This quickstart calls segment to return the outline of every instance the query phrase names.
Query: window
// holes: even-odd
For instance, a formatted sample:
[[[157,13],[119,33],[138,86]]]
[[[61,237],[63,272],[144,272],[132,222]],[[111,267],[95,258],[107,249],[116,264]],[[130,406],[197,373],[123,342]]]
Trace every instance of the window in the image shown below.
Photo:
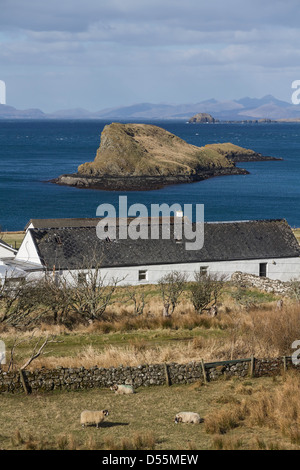
[[[86,273],[82,273],[82,272],[78,274],[78,284],[80,285],[84,285],[86,283],[87,279],[87,275]]]
[[[206,275],[208,272],[208,266],[201,266],[200,269],[200,274],[202,275]]]
[[[139,270],[138,275],[138,280],[140,281],[147,280],[147,270]]]
[[[259,276],[262,277],[267,277],[267,263],[260,263],[259,266]]]

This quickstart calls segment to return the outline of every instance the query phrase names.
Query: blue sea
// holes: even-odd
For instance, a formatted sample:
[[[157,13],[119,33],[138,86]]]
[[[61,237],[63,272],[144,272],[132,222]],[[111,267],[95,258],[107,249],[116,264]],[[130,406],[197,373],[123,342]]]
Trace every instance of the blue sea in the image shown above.
[[[246,175],[217,177],[196,183],[170,186],[159,190],[140,192],[113,192],[72,188],[51,184],[49,180],[65,173],[75,173],[79,164],[94,160],[100,141],[100,135],[104,126],[111,122],[97,121],[0,121],[0,225],[2,231],[23,230],[27,222],[33,218],[95,217],[97,208],[101,203],[112,203],[117,210],[120,195],[128,195],[128,205],[135,203],[143,203],[150,209],[150,203],[187,204],[204,204],[205,221],[224,221],[258,219],[285,218],[292,227],[300,227],[300,123],[220,124],[194,125],[181,121],[156,121],[151,123],[162,127],[192,144],[199,146],[220,142],[231,142],[243,147],[249,148],[268,156],[281,157],[282,161],[243,163],[236,165],[248,170],[250,174]]]

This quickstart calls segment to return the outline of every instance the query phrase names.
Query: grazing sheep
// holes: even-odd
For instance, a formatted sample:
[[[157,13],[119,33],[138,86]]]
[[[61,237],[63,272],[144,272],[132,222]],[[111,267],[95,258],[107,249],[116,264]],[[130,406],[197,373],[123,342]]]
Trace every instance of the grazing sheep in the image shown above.
[[[83,428],[84,427],[88,425],[94,425],[98,428],[100,423],[107,417],[109,413],[108,410],[95,411],[83,410],[80,417],[80,422]]]
[[[194,412],[181,412],[175,415],[175,423],[191,423],[198,424],[202,421],[199,414]]]
[[[116,394],[131,394],[135,393],[133,386],[129,385],[118,385],[116,384],[109,388],[114,391],[115,391]]]

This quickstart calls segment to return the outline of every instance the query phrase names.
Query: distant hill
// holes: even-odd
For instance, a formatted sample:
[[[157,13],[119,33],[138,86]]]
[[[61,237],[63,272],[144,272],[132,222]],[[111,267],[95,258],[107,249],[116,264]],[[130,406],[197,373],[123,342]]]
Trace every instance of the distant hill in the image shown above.
[[[18,110],[15,108],[11,106],[0,104],[0,119],[42,119],[46,117],[45,113],[38,109],[34,109]]]
[[[294,105],[285,101],[279,100],[271,95],[267,95],[261,98],[255,98],[245,97],[238,100],[231,100],[219,101],[213,98],[192,104],[178,104],[174,105],[168,104],[139,103],[128,106],[123,106],[103,109],[96,112],[91,112],[85,109],[79,108],[60,110],[48,114],[38,109],[17,110],[16,108],[6,105],[0,105],[0,119],[99,119],[108,121],[113,120],[139,121],[152,120],[184,120],[188,121],[194,115],[201,113],[211,114],[215,120],[222,121],[237,121],[266,119],[277,120],[299,120],[300,116],[300,106]]]

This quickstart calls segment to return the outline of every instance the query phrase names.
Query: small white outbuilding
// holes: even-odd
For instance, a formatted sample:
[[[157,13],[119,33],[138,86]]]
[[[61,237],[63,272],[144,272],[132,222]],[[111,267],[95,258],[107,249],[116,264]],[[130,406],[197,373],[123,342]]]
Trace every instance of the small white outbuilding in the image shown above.
[[[3,259],[13,259],[15,256],[17,252],[17,250],[15,249],[10,245],[5,242],[1,239],[0,240],[0,260]]]

